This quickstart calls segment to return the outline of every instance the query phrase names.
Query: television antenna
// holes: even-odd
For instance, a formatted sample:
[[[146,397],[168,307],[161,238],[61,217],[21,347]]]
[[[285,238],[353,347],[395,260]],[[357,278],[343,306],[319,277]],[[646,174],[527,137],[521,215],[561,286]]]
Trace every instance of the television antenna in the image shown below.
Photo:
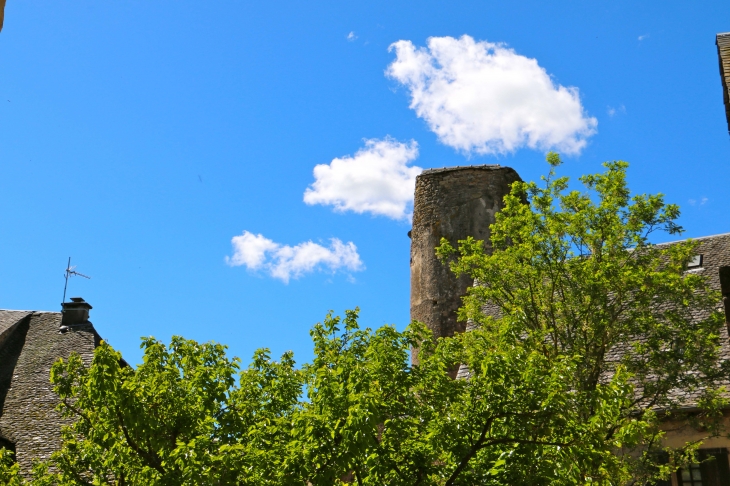
[[[69,276],[79,276],[87,279],[91,279],[91,277],[75,271],[76,266],[71,267],[71,257],[69,257],[67,267],[65,271],[65,281],[63,299],[62,303],[65,303],[66,293],[68,282]]]

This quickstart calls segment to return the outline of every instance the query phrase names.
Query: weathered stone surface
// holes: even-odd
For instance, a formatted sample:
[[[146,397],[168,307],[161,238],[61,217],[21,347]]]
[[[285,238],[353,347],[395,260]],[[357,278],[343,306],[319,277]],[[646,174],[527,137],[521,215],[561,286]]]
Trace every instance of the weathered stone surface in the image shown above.
[[[451,271],[436,258],[434,250],[444,236],[454,245],[468,236],[484,241],[489,250],[490,225],[495,222],[495,215],[503,206],[503,197],[510,192],[511,183],[522,180],[513,168],[490,165],[427,170],[417,177],[414,204],[413,227],[411,231],[411,318],[425,323],[438,337],[449,336],[465,330],[466,323],[457,321],[457,311],[462,303],[461,298],[473,281],[465,275],[457,279]]]

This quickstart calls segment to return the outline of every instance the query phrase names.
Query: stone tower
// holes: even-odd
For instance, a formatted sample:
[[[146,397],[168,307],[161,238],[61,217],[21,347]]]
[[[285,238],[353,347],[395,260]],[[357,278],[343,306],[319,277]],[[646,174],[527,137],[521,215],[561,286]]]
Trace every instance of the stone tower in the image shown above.
[[[494,165],[484,165],[426,170],[416,178],[413,221],[411,233],[411,319],[423,322],[431,329],[436,337],[446,337],[465,330],[466,323],[457,321],[457,310],[462,305],[461,298],[474,281],[466,275],[458,278],[435,257],[435,250],[443,236],[456,246],[458,241],[470,236],[485,241],[488,250],[490,245],[490,233],[489,226],[495,222],[495,215],[503,206],[503,197],[509,193],[511,183],[521,180],[516,171],[511,168]]]

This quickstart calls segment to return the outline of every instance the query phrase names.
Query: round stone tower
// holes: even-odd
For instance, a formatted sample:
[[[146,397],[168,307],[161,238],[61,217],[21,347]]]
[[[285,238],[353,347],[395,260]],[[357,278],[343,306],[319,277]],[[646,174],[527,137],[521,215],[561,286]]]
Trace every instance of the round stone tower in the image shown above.
[[[466,275],[457,279],[450,269],[436,258],[435,250],[443,236],[456,247],[458,241],[470,236],[484,241],[488,252],[491,246],[489,226],[495,222],[495,215],[503,206],[503,197],[509,193],[511,183],[521,180],[516,171],[511,168],[494,165],[485,165],[426,170],[417,177],[414,202],[413,225],[411,232],[411,319],[423,322],[431,329],[436,337],[446,337],[465,330],[466,322],[457,322],[457,310],[462,305],[461,298],[466,294],[466,290],[474,281]]]

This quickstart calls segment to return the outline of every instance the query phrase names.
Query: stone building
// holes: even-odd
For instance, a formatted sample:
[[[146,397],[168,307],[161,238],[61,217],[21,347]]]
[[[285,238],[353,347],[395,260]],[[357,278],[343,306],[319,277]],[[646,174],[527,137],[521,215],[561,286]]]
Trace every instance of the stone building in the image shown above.
[[[411,319],[425,323],[437,336],[449,336],[465,330],[465,324],[457,321],[456,312],[461,305],[461,298],[474,282],[465,275],[457,279],[452,272],[438,261],[433,250],[444,236],[454,245],[469,235],[489,243],[490,237],[489,226],[495,222],[495,215],[503,206],[503,199],[512,183],[521,179],[514,169],[497,165],[483,165],[425,170],[416,179],[412,229],[409,233],[411,240],[410,264],[411,272]]]
[[[79,353],[85,362],[90,363],[95,347],[99,345],[101,338],[88,319],[91,306],[80,298],[75,298],[63,305],[62,312],[0,310],[0,445],[16,452],[16,459],[25,474],[29,471],[33,460],[43,460],[60,447],[60,428],[65,422],[55,409],[59,400],[49,381],[50,367],[59,358],[66,358],[73,352]]]

